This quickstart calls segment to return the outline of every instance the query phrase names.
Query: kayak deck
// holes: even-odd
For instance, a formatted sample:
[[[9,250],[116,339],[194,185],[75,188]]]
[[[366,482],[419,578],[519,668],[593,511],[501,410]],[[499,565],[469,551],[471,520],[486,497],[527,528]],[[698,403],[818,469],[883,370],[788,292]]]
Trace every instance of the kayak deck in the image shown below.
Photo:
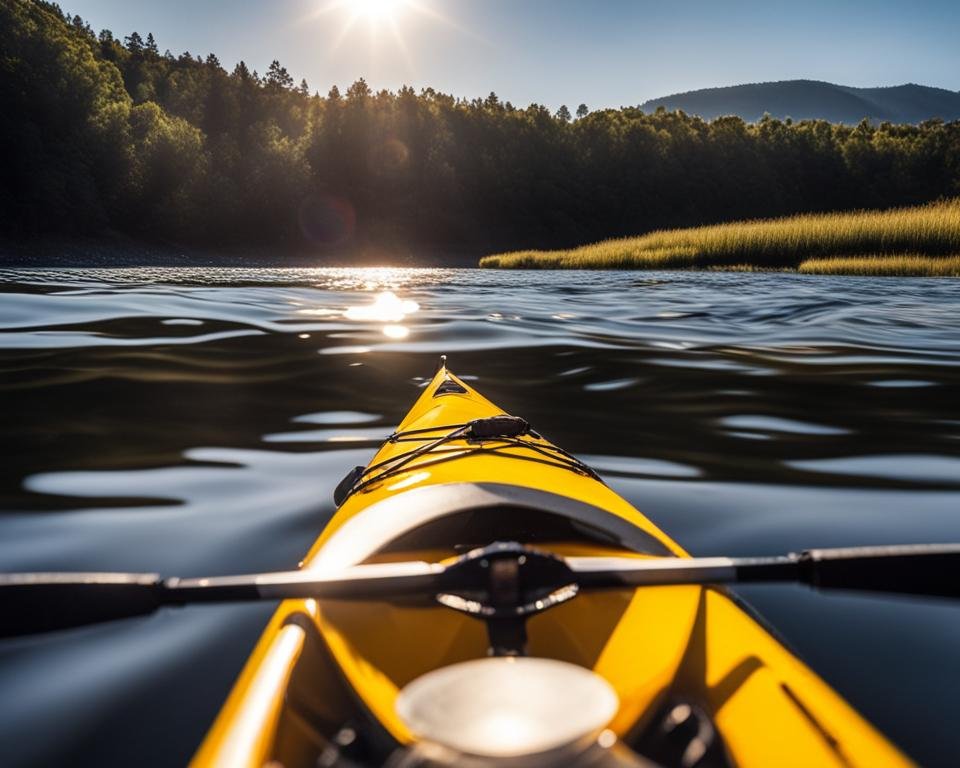
[[[567,662],[594,671],[614,688],[621,705],[608,727],[627,746],[643,747],[664,711],[679,702],[703,713],[715,731],[714,751],[731,765],[907,766],[911,762],[723,590],[695,585],[590,592],[529,618],[527,654]],[[452,373],[441,367],[397,430],[425,440],[387,440],[367,467],[378,467],[360,478],[304,559],[303,568],[329,573],[359,563],[412,560],[439,562],[460,555],[465,547],[506,539],[560,555],[688,556],[664,532],[594,476],[550,457],[564,455],[535,432],[516,440],[454,438],[409,459],[411,448],[450,434],[457,426],[504,413]],[[429,671],[486,656],[490,645],[482,622],[442,606],[308,600],[284,600],[270,622],[194,760],[194,765],[315,765],[319,754],[334,749],[345,725],[363,742],[350,747],[362,761],[382,762],[384,754],[416,740],[395,710],[399,690]]]

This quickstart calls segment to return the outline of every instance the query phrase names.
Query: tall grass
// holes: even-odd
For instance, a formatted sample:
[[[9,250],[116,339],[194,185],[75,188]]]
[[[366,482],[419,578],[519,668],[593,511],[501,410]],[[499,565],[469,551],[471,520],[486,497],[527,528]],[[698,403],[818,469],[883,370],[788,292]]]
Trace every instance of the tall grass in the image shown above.
[[[487,268],[662,269],[750,266],[771,269],[796,269],[810,259],[821,261],[847,257],[868,257],[880,268],[876,255],[886,257],[907,255],[931,258],[960,253],[960,198],[928,205],[884,211],[800,215],[777,219],[738,222],[685,229],[656,231],[642,236],[610,240],[573,249],[552,251],[521,251],[484,257],[479,264]]]
[[[960,256],[930,257],[912,254],[891,256],[870,256],[823,258],[806,260],[799,265],[798,272],[810,274],[875,275],[960,277]]]

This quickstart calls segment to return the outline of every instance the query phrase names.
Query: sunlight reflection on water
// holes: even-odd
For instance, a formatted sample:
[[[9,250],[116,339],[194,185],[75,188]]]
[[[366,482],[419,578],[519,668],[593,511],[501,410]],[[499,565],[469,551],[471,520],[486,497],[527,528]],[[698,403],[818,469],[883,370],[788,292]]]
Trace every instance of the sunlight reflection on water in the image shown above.
[[[344,313],[344,317],[350,320],[387,322],[400,322],[407,316],[419,310],[419,306],[416,302],[409,299],[400,299],[393,291],[386,291],[378,294],[372,303],[348,307]]]
[[[298,309],[298,314],[314,317],[342,317],[348,321],[386,323],[381,329],[382,334],[390,339],[398,340],[407,338],[410,334],[410,328],[402,323],[408,316],[417,312],[420,308],[418,303],[409,299],[402,299],[392,291],[382,291],[375,296],[372,302],[348,306],[343,311],[325,307],[307,307]],[[380,284],[374,281],[368,281],[364,286],[372,290]],[[289,302],[291,306],[302,307],[302,302]]]

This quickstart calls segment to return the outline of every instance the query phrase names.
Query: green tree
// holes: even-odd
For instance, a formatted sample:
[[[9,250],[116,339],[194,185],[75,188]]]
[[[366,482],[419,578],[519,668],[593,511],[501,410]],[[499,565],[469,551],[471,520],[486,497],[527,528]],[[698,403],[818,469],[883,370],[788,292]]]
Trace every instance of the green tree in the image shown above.
[[[156,103],[147,102],[133,108],[129,116],[134,149],[134,161],[131,196],[126,214],[137,221],[140,228],[149,234],[185,237],[197,234],[203,214],[196,204],[197,189],[206,171],[207,161],[201,132],[186,121],[166,114]]]
[[[250,71],[244,61],[242,59],[235,67],[232,73],[233,77],[243,82],[246,82],[252,79]]]
[[[361,103],[370,97],[372,92],[364,78],[360,78],[347,89],[346,98],[349,102]]]
[[[67,24],[58,7],[38,2],[1,2],[0,7],[0,166],[0,224],[19,232],[95,230],[107,224],[110,204],[121,195],[129,155],[125,121],[131,104],[119,73],[111,62],[98,58],[99,44],[85,31]]]
[[[144,50],[144,41],[138,32],[134,31],[124,39],[124,44],[127,49],[132,55],[137,56],[141,55]]]
[[[287,68],[281,66],[278,60],[273,60],[268,69],[265,79],[267,86],[274,89],[283,89],[287,90],[293,87],[294,81],[292,77],[286,69]]]
[[[217,56],[213,53],[209,53],[204,62],[208,70],[217,73],[223,73],[225,72]]]

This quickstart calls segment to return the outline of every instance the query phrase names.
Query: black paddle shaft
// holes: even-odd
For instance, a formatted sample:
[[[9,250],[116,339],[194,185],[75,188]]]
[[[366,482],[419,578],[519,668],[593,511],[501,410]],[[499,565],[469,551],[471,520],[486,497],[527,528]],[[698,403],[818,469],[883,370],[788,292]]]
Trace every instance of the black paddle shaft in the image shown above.
[[[643,559],[574,557],[566,559],[582,589],[673,585],[680,584],[727,584],[785,582],[801,583],[823,590],[845,590],[960,598],[960,544],[939,545],[905,545],[808,550],[803,553],[777,557],[745,558],[710,557],[706,558],[673,558]]]
[[[162,606],[215,602],[248,602],[262,600],[315,597],[334,599],[388,599],[434,594],[437,590],[437,582],[444,572],[443,566],[417,562],[356,566],[329,576],[306,570],[284,572],[186,579],[172,578],[163,581],[157,574],[113,573],[42,573],[0,574],[0,637],[10,637],[150,614]]]
[[[517,609],[546,600],[555,592],[600,589],[687,584],[728,584],[758,582],[800,582],[819,588],[960,598],[960,544],[896,546],[809,550],[801,554],[766,558],[722,558],[559,557],[515,543],[500,543],[466,554],[450,565],[410,562],[359,565],[329,574],[310,570],[187,579],[161,579],[155,574],[91,573],[38,573],[0,574],[0,638],[150,614],[163,605],[304,598],[383,601],[417,599],[430,603],[442,596],[455,603],[486,605],[492,588],[486,566],[495,560],[512,559],[518,563]]]
[[[938,545],[907,545],[808,550],[799,557],[801,580],[819,589],[840,589],[948,597],[960,597],[960,544]]]

